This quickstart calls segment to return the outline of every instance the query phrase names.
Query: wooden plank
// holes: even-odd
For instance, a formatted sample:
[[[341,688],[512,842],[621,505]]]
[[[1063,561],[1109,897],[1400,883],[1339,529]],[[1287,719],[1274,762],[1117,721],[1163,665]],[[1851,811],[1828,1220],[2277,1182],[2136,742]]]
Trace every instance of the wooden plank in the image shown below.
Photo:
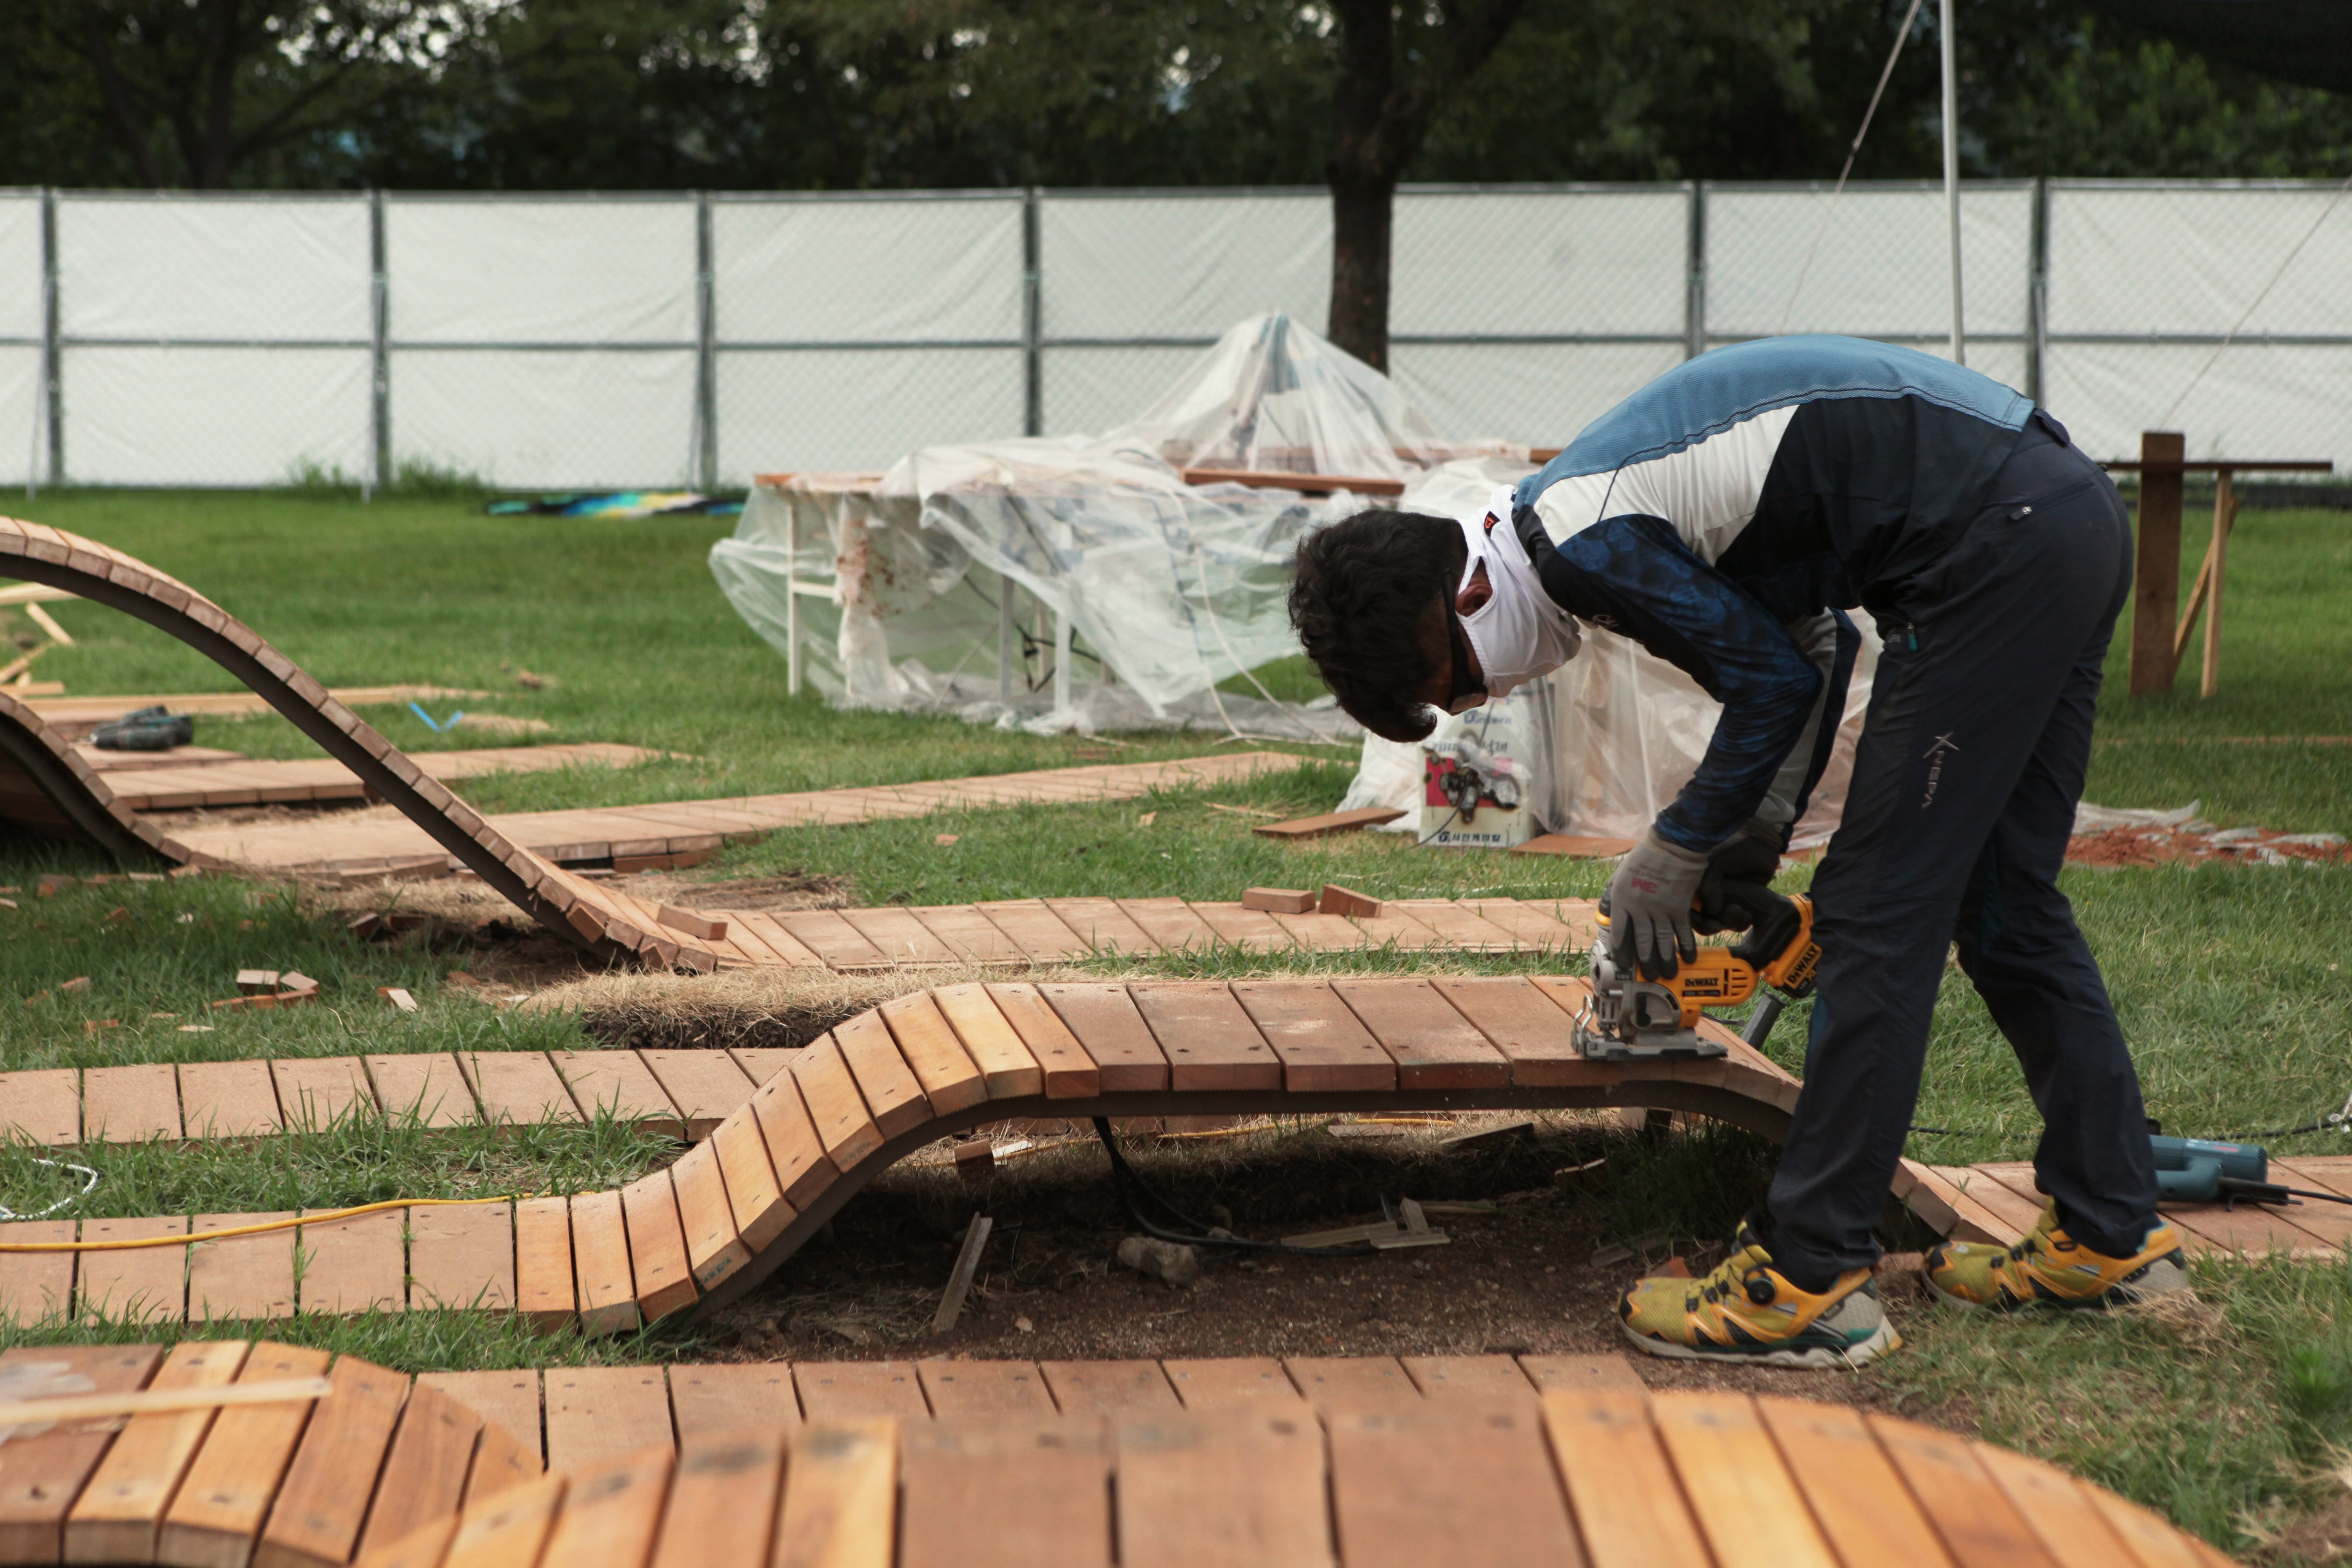
[[[934,1117],[943,1118],[987,1100],[990,1095],[981,1068],[973,1060],[928,992],[914,992],[886,1002],[877,1010],[898,1045],[899,1054],[921,1086]]]
[[[1216,943],[1216,933],[1185,900],[1173,898],[1128,899],[1116,900],[1118,910],[1134,922],[1162,952],[1207,952]]]
[[[61,1324],[71,1318],[76,1255],[70,1252],[50,1253],[0,1253],[0,1327],[32,1327],[48,1323]],[[71,1220],[0,1221],[0,1241],[16,1245],[68,1242],[76,1240],[76,1226]]]
[[[492,1504],[461,1520],[441,1568],[509,1568],[534,1563],[548,1563],[555,1561],[552,1552],[541,1555],[553,1531],[560,1529],[558,1510],[569,1491],[576,1502],[584,1489],[562,1475],[547,1476],[498,1495]]]
[[[1939,1169],[1955,1186],[2023,1235],[2036,1226],[2050,1200],[2034,1190],[2031,1164],[2007,1164],[1999,1166],[1948,1167]]]
[[[473,1125],[481,1120],[474,1094],[452,1053],[430,1053],[415,1055],[368,1055],[362,1059],[374,1088],[376,1100],[387,1118],[431,1128]]]
[[[1045,1091],[1045,1072],[987,987],[974,984],[935,988],[929,997],[982,1076],[987,1098],[993,1100],[1038,1095]]]
[[[504,1203],[447,1207],[411,1208],[406,1215],[409,1237],[408,1300],[412,1310],[441,1307],[472,1310],[503,1310],[518,1304],[516,1226],[514,1207]],[[560,1305],[546,1301],[526,1309],[535,1324],[547,1321],[539,1315],[552,1309],[558,1321],[568,1319],[572,1312],[568,1227],[562,1199],[534,1200],[549,1221],[541,1225],[538,1246],[551,1241],[562,1250]]]
[[[709,1142],[694,1145],[668,1168],[668,1177],[675,1190],[677,1216],[682,1230],[688,1268],[698,1289],[709,1290],[751,1260],[751,1251],[738,1233],[729,1193],[714,1145]],[[757,1147],[756,1131],[746,1119],[746,1131],[762,1173],[766,1168],[765,1152]],[[772,1173],[764,1176],[772,1190]]]
[[[1951,1557],[1857,1411],[1849,1406],[1780,1396],[1758,1396],[1756,1408],[1829,1542],[1847,1564],[1878,1560],[1912,1568],[1950,1568]]]
[[[913,1423],[928,1422],[930,1413],[913,1363],[901,1361],[844,1363],[795,1363],[793,1373],[801,1405],[810,1424],[831,1423],[849,1418],[885,1417]]]
[[[766,1568],[785,1462],[785,1436],[782,1428],[740,1430],[681,1443],[669,1499],[651,1562],[651,1568]]]
[[[2043,1542],[2073,1562],[2134,1563],[2140,1556],[2117,1537],[2106,1518],[2088,1494],[2090,1489],[2057,1468],[1987,1444],[1973,1445],[1979,1461]],[[2198,1560],[2182,1541],[2172,1561],[2183,1568],[2200,1568]]]
[[[298,1129],[324,1130],[354,1116],[373,1116],[378,1106],[361,1059],[354,1057],[330,1058],[278,1058],[268,1064],[284,1124]]]
[[[616,1121],[635,1123],[643,1131],[683,1138],[688,1134],[685,1121],[653,1073],[636,1053],[627,1050],[563,1051],[551,1053],[551,1060],[583,1118],[590,1121],[605,1114]]]
[[[180,1322],[185,1318],[187,1255],[185,1247],[156,1247],[132,1250],[88,1252],[79,1257],[76,1284],[77,1315],[87,1321]],[[82,1220],[79,1239],[86,1241],[138,1239],[188,1233],[190,1221],[181,1216]]]
[[[982,902],[974,906],[1033,963],[1056,963],[1085,956],[1090,952],[1089,942],[1066,924],[1041,899]]]
[[[981,1416],[1053,1417],[1057,1409],[1036,1364],[1026,1361],[929,1359],[916,1363],[919,1377],[929,1408],[940,1418]]]
[[[1484,1089],[1508,1086],[1512,1077],[1512,1062],[1430,984],[1418,980],[1334,980],[1331,988],[1394,1060],[1400,1089]]]
[[[649,1049],[635,1052],[674,1107],[688,1138],[698,1141],[709,1136],[719,1121],[748,1101],[755,1084],[727,1052],[694,1049]]]
[[[1412,1407],[1339,1411],[1328,1416],[1331,1506],[1340,1553],[1349,1568],[1417,1568],[1433,1563],[1511,1568],[1534,1562],[1582,1567],[1584,1562],[1546,1447],[1539,1415],[1531,1400],[1496,1405],[1452,1400]]]
[[[1393,1091],[1398,1086],[1398,1065],[1330,986],[1322,981],[1235,981],[1231,990],[1283,1064],[1285,1089],[1291,1092]]]
[[[773,1242],[798,1212],[782,1193],[756,1117],[748,1110],[721,1121],[705,1146],[713,1152],[730,1212],[731,1230],[748,1255],[755,1255]]]
[[[789,1071],[792,1062],[797,1055],[797,1048],[773,1047],[730,1047],[725,1053],[754,1086],[762,1084],[778,1073]]]
[[[829,967],[841,972],[887,968],[891,961],[838,912],[831,910],[802,910],[776,915],[776,922],[790,935],[820,958]]]
[[[190,1245],[187,1275],[188,1318],[191,1322],[275,1320],[292,1316],[295,1309],[295,1229],[289,1228]],[[297,1217],[292,1212],[196,1215],[191,1224],[194,1232],[224,1229]]]
[[[11,1142],[39,1147],[67,1147],[81,1142],[80,1071],[68,1068],[0,1073],[0,1143]]]
[[[1097,984],[1048,984],[1038,987],[1041,995],[1096,1066],[1098,1093],[1154,1092],[1168,1089],[1171,1077],[1168,1059],[1125,985]]]
[[[1110,898],[1045,899],[1045,904],[1093,952],[1149,956],[1158,953],[1160,944]]]
[[[835,1039],[830,1033],[806,1047],[793,1064],[791,1080],[800,1094],[822,1149],[835,1170],[845,1173],[883,1148],[884,1139]],[[784,1116],[789,1111],[774,1079],[754,1095],[752,1104],[760,1110],[772,1157],[789,1198],[795,1194],[794,1180],[787,1172],[787,1151],[779,1147],[768,1109]],[[763,1108],[763,1097],[777,1095],[770,1106]]]
[[[1979,1463],[1966,1438],[1873,1414],[1864,1417],[1870,1430],[1904,1480],[1916,1502],[1937,1530],[1960,1568],[2056,1568],[2056,1563],[2022,1517]]]
[[[796,968],[822,969],[826,967],[825,962],[772,916],[759,911],[735,911],[729,916],[738,928],[757,937],[774,955],[782,965]]]
[[[2116,1538],[2126,1543],[2143,1568],[2229,1568],[2232,1562],[2198,1539],[2178,1530],[2152,1511],[2109,1491],[2085,1483],[2084,1489],[2091,1503]],[[1990,1453],[1990,1445],[1976,1445],[1979,1456]]]
[[[468,1052],[457,1059],[481,1105],[485,1119],[494,1124],[523,1126],[581,1121],[582,1117],[563,1082],[546,1055],[539,1051]]]
[[[484,1420],[486,1436],[494,1427],[516,1438],[529,1453],[534,1465],[541,1462],[543,1452],[541,1380],[536,1370],[519,1369],[420,1373],[416,1382],[478,1413]]]
[[[406,1215],[401,1211],[385,1211],[322,1224],[305,1224],[296,1234],[296,1245],[303,1258],[298,1287],[299,1306],[304,1312],[344,1315],[405,1310],[407,1300]]]
[[[1065,1416],[1173,1413],[1182,1407],[1159,1363],[1153,1359],[1046,1362],[1039,1369],[1058,1409]]]
[[[1472,952],[1506,952],[1515,950],[1518,944],[1511,931],[1483,919],[1475,910],[1450,899],[1406,899],[1388,901],[1385,910],[1423,921],[1446,943]]]
[[[1040,1090],[1048,1098],[1086,1098],[1100,1093],[1101,1070],[1034,984],[1010,982],[987,984],[985,991],[1036,1068]]]
[[[957,963],[960,953],[937,936],[910,908],[889,906],[840,910],[840,918],[868,942],[887,963],[897,965],[943,965]]]
[[[1612,1082],[1614,1068],[1585,1060],[1573,1043],[1573,1016],[1525,977],[1438,976],[1432,985],[1510,1062],[1514,1084],[1530,1087],[1558,1087]]]
[[[674,1431],[664,1371],[659,1365],[548,1368],[543,1374],[547,1464],[551,1470],[576,1470],[651,1447],[674,1447]]]
[[[1545,952],[1564,957],[1573,952],[1590,950],[1591,933],[1556,919],[1542,909],[1508,898],[1481,898],[1458,900],[1460,905],[1510,936],[1515,951]]]
[[[832,1035],[884,1140],[893,1138],[930,1120],[933,1113],[918,1078],[902,1056],[889,1029],[877,1013],[870,1012],[855,1016],[836,1026]]]
[[[165,1513],[159,1537],[157,1561],[193,1568],[245,1568],[311,1415],[314,1400],[222,1408]],[[261,1342],[253,1346],[236,1381],[242,1384],[318,1376],[327,1372],[330,1357],[326,1351]]]
[[[675,1428],[683,1445],[732,1429],[750,1426],[797,1426],[802,1417],[789,1367],[782,1363],[676,1363],[667,1370]]]
[[[1423,1395],[1394,1357],[1285,1357],[1285,1368],[1297,1390],[1319,1415],[1328,1416],[1339,1410],[1388,1407],[1399,1404],[1418,1404]]]
[[[1128,988],[1170,1065],[1170,1087],[1176,1090],[1282,1089],[1285,1068],[1226,984],[1214,982],[1176,982],[1136,984]]]
[[[1319,1427],[1295,1401],[1287,1407],[1254,1402],[1204,1414],[1131,1415],[1116,1425],[1118,1547],[1121,1568],[1192,1568],[1209,1563],[1320,1565],[1333,1561],[1324,1447]]]
[[[343,1354],[331,1374],[334,1392],[319,1402],[289,1464],[252,1559],[253,1568],[341,1568],[354,1556],[375,1487],[409,1391],[409,1376]]]
[[[1255,835],[1287,841],[1297,841],[1366,828],[1394,821],[1407,815],[1402,809],[1372,806],[1255,826],[1251,829]]]
[[[1534,1405],[1538,1390],[1513,1357],[1502,1354],[1407,1356],[1399,1358],[1407,1374],[1425,1398],[1473,1399],[1490,1405],[1508,1403]]]
[[[652,1322],[691,1306],[698,1296],[688,1252],[672,1173],[667,1168],[653,1172],[621,1189],[622,1208],[637,1305],[646,1321]],[[723,1203],[719,1208],[720,1224],[725,1222]]]
[[[1542,1400],[1546,1431],[1592,1568],[1713,1568],[1714,1563],[1649,1419],[1643,1396],[1629,1393],[1591,1389],[1546,1394]]]
[[[177,1068],[183,1124],[187,1137],[198,1139],[265,1136],[281,1131],[282,1120],[269,1063],[262,1060],[180,1063]]]
[[[593,1336],[635,1331],[643,1321],[635,1291],[622,1197],[616,1191],[573,1194],[569,1203],[572,1260],[582,1331]],[[527,1292],[533,1290],[534,1271],[531,1256],[522,1249],[530,1234],[520,1212],[530,1205],[518,1205],[519,1288]],[[520,1303],[526,1311],[533,1310],[533,1294],[524,1294]],[[549,1459],[554,1462],[551,1438]],[[546,1260],[553,1262],[551,1247]]]
[[[904,1430],[901,1438],[900,1568],[1108,1568],[1111,1541],[1108,1443],[1099,1422],[992,1416],[946,1419]]]
[[[676,1457],[665,1447],[614,1456],[572,1474],[572,1488],[538,1568],[604,1568],[643,1563],[654,1547],[654,1534],[661,1526],[661,1506],[670,1495],[670,1468]],[[506,1568],[532,1561],[529,1552],[518,1552],[495,1564],[486,1560],[481,1568]]]
[[[778,1547],[770,1568],[896,1568],[898,1424],[887,1419],[813,1419],[809,1426],[791,1437],[788,1464],[789,1482],[778,1525]]]
[[[1719,1557],[1748,1555],[1790,1568],[1842,1568],[1751,1400],[1745,1394],[1721,1391],[1660,1391],[1649,1400],[1654,1426],[1665,1451],[1685,1483],[1685,1494],[1702,1531]]]
[[[1528,1355],[1517,1358],[1522,1372],[1539,1394],[1589,1389],[1643,1393],[1645,1386],[1627,1356],[1612,1352],[1598,1354]]]
[[[175,1071],[170,1063],[88,1068],[83,1074],[83,1119],[85,1142],[136,1142],[183,1136]]]
[[[948,949],[954,959],[964,963],[1024,964],[1027,961],[1020,949],[993,923],[975,908],[959,905],[919,908],[911,911],[924,927]]]
[[[464,1503],[467,1482],[485,1422],[481,1412],[420,1381],[410,1392],[383,1468],[357,1551],[362,1558],[434,1521],[457,1512]]]
[[[1307,1403],[1277,1360],[1268,1357],[1238,1357],[1234,1358],[1171,1359],[1162,1363],[1162,1370],[1186,1409],[1194,1412],[1225,1409],[1241,1405],[1264,1405],[1303,1410]]]
[[[838,1177],[839,1170],[820,1134],[797,1069],[775,1076],[761,1086],[747,1105],[747,1113],[756,1126],[784,1199],[798,1211],[814,1201]],[[813,1079],[833,1080],[829,1089],[820,1081],[820,1094],[835,1101],[834,1130],[841,1154],[854,1163],[880,1147],[880,1140],[835,1048],[807,1058]]]
[[[12,1563],[53,1563],[61,1559],[68,1510],[107,1454],[115,1437],[110,1423],[92,1421],[11,1435],[0,1466],[0,1561]],[[19,1347],[0,1352],[0,1373],[34,1384],[28,1394],[44,1386],[54,1394],[124,1392],[147,1387],[163,1357],[158,1346],[62,1346]]]
[[[133,1415],[125,1425],[67,1514],[64,1535],[64,1560],[86,1563],[152,1563],[163,1511],[212,1425],[216,1411],[205,1408]],[[173,1347],[145,1387],[151,1390],[219,1387],[234,1380],[247,1355],[245,1341],[185,1342]]]
[[[1217,942],[1247,952],[1266,952],[1293,948],[1295,941],[1277,921],[1265,912],[1248,909],[1237,902],[1195,901],[1191,906],[1192,911],[1209,929]]]

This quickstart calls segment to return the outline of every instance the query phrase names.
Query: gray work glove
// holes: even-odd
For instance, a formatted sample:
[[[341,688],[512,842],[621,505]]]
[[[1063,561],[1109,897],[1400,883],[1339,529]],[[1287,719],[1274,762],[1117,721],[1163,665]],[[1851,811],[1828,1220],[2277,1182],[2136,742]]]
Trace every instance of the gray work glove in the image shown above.
[[[1745,931],[1753,927],[1757,915],[1741,901],[1738,889],[1745,886],[1768,888],[1779,871],[1785,828],[1753,819],[1707,855],[1707,867],[1697,889],[1695,928],[1699,934],[1711,935],[1726,931]]]
[[[1693,902],[1708,865],[1708,857],[1665,841],[1653,826],[1641,842],[1620,862],[1604,897],[1611,921],[1612,955],[1620,969],[1632,968],[1643,979],[1671,979],[1677,973],[1680,959],[1696,959],[1696,943],[1693,922]]]

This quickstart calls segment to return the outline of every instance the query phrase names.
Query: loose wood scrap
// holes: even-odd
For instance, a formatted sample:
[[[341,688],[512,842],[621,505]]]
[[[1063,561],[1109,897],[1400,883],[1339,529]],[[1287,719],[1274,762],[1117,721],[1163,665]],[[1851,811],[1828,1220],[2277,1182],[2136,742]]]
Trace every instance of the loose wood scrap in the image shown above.
[[[1242,908],[1273,913],[1304,914],[1315,909],[1316,894],[1307,890],[1257,887],[1246,889],[1243,895]]]
[[[1409,814],[1404,810],[1390,808],[1366,808],[1328,814],[1267,824],[1252,829],[1257,836],[1290,841],[1297,841],[1367,828],[1395,821]]]

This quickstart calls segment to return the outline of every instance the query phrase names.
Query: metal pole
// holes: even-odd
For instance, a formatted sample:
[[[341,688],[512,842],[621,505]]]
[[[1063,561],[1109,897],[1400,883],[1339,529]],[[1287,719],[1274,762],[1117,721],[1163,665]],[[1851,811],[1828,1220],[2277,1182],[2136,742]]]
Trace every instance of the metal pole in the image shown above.
[[[2047,299],[2049,259],[2049,190],[2047,178],[2035,179],[2029,266],[2028,332],[2025,394],[2039,405],[2043,400],[2047,336]]]
[[[63,422],[60,321],[61,318],[57,198],[55,190],[44,189],[42,197],[43,333],[43,376],[47,420],[49,484],[59,487],[66,480]]]
[[[1686,247],[1685,358],[1694,358],[1706,351],[1706,182],[1695,180],[1689,186],[1688,224]]]
[[[371,458],[373,488],[385,488],[393,481],[389,405],[388,326],[388,290],[383,192],[377,190],[369,193],[371,263]],[[371,484],[362,480],[362,501],[371,498]]]
[[[785,519],[787,668],[788,695],[797,697],[803,689],[803,669],[800,584],[797,579],[798,510],[790,496],[784,497]]]
[[[697,193],[697,307],[698,334],[695,419],[698,435],[698,485],[707,493],[718,486],[717,389],[716,376],[714,248],[711,204],[709,192]]]
[[[1943,172],[1947,201],[1949,257],[1950,302],[1949,342],[1954,363],[1965,365],[1961,252],[1960,199],[1958,175],[1955,0],[1940,0]]]
[[[1043,401],[1041,337],[1041,280],[1040,192],[1034,187],[1025,190],[1023,197],[1024,409],[1024,434],[1032,437],[1043,435]]]

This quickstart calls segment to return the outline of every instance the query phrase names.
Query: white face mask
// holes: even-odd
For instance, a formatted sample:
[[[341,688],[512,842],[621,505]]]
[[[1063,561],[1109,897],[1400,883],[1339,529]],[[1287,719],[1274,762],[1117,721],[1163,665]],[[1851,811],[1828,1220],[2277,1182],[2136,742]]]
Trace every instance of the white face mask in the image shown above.
[[[1467,587],[1483,561],[1492,592],[1486,605],[1459,617],[1483,672],[1488,699],[1493,700],[1564,664],[1578,653],[1581,637],[1573,617],[1548,595],[1511,521],[1514,488],[1498,487],[1479,511],[1458,519],[1469,549],[1461,587]]]

